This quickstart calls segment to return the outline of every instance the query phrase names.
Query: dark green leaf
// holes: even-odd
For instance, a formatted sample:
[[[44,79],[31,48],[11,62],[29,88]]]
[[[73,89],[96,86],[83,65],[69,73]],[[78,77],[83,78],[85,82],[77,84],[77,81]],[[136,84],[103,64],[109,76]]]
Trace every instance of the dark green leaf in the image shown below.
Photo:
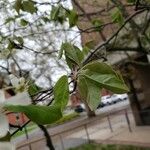
[[[37,12],[37,7],[35,6],[35,2],[34,2],[30,0],[31,1],[23,1],[22,6],[22,10],[28,12],[32,14]]]
[[[67,14],[68,20],[69,18],[69,23],[70,27],[72,27],[76,25],[78,20],[78,16],[76,12],[77,11],[72,10],[68,10],[69,12]]]
[[[45,23],[50,22],[50,19],[47,17],[42,17],[42,19]]]
[[[14,6],[13,6],[17,13],[19,14],[19,13],[22,8],[22,0],[16,0]]]
[[[138,0],[127,0],[128,3],[134,3]]]
[[[63,9],[65,8],[61,5],[57,5],[59,6],[54,6],[52,7],[51,16],[51,20],[53,20],[53,21],[61,23],[62,24],[65,20],[66,22],[66,9]]]
[[[27,26],[29,22],[27,20],[23,19],[22,20],[21,18],[20,23],[22,26]]]
[[[1,138],[0,137],[0,142],[4,142],[9,141],[11,140],[11,136],[9,132],[8,132],[6,136]]]
[[[15,43],[11,40],[10,39],[7,47],[9,50],[13,50],[11,49],[15,48]]]
[[[74,66],[75,68],[76,63],[73,62],[75,61],[72,61],[69,57],[65,56],[66,58],[66,62],[69,68],[72,69]]]
[[[66,77],[65,75],[61,77],[57,82],[54,87],[54,105],[58,105],[60,106],[63,111],[66,106],[68,102],[69,98],[69,91],[68,80],[67,75]]]
[[[67,18],[66,14],[66,10],[61,4],[60,7],[58,16],[57,21],[62,24],[64,23],[65,20],[66,22],[66,16]]]
[[[17,40],[18,43],[22,45],[24,42],[23,38],[20,36],[16,36],[15,35],[14,40]]]
[[[66,43],[68,42],[64,43],[63,43],[61,47],[61,54],[64,50],[66,59],[70,59],[68,60],[72,62],[72,65],[76,65],[81,66],[81,62],[83,59],[83,54],[81,50],[77,47],[73,45],[70,43]]]
[[[27,117],[38,124],[49,124],[53,123],[61,118],[62,116],[61,110],[59,106],[47,106],[31,105],[26,106],[16,105],[6,105],[5,108],[6,109],[13,112],[20,112],[24,113]]]

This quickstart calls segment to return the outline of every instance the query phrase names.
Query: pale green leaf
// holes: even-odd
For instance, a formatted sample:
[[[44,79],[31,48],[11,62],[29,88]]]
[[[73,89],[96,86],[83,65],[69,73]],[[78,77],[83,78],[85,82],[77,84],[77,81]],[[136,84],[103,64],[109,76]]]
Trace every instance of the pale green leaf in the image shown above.
[[[56,21],[58,17],[60,7],[53,6],[51,12],[51,20],[52,20]]]
[[[124,23],[124,19],[121,12],[118,8],[115,8],[115,9],[111,15],[112,19],[112,21],[121,25]]]
[[[90,63],[85,66],[79,71],[79,75],[81,75],[86,78],[92,81],[96,84],[102,88],[106,88],[106,89],[110,90],[115,93],[123,93],[128,92],[129,89],[128,88],[124,82],[120,74],[119,74],[112,69],[112,67],[105,63],[99,61],[95,61],[91,63]]]
[[[93,82],[87,78],[83,76],[79,76],[77,83],[78,81],[78,87],[82,100],[87,102],[89,107],[92,109],[90,110],[96,110],[96,109],[100,102],[100,93],[101,89],[100,86],[97,85]]]
[[[72,63],[72,66],[74,64],[80,66],[81,66],[81,63],[83,59],[83,54],[81,50],[77,47],[71,44],[71,43],[65,42],[67,43],[63,43],[61,47],[61,53],[64,51],[66,59],[70,58],[69,59],[69,61],[73,62]]]
[[[54,105],[58,105],[60,106],[63,111],[66,106],[68,102],[69,98],[69,92],[68,79],[66,75],[65,75],[61,77],[57,82],[54,87]]]
[[[96,31],[98,31],[102,30],[102,26],[103,22],[102,21],[98,19],[94,19],[93,21],[92,19],[92,23],[94,26]]]
[[[61,110],[59,106],[47,106],[31,105],[26,106],[16,105],[6,105],[5,108],[6,109],[13,112],[21,112],[23,113],[30,119],[34,122],[38,124],[49,124],[53,123],[61,118],[62,116]]]

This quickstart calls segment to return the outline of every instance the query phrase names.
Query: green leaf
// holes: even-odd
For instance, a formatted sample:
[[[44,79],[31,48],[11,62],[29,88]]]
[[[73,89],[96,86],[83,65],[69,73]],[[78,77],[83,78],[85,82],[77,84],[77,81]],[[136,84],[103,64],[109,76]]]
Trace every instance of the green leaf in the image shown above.
[[[59,13],[57,17],[57,21],[62,24],[64,23],[65,20],[66,22],[66,16],[67,18],[66,14],[66,10],[61,4],[60,6]]]
[[[95,44],[94,40],[92,40],[88,41],[86,44],[85,42],[85,46],[91,49],[93,49],[95,45]]]
[[[69,68],[71,69],[75,67],[76,63],[73,62],[75,61],[72,61],[69,57],[65,56],[66,58],[66,62]]]
[[[66,75],[65,75],[61,77],[57,82],[54,87],[54,105],[59,105],[61,108],[61,110],[65,110],[64,109],[68,103],[69,97],[69,92],[68,79]]]
[[[51,20],[56,21],[54,22],[58,22],[62,24],[66,19],[66,10],[64,9],[62,5],[57,5],[59,6],[53,6],[51,12]]]
[[[89,47],[85,46],[84,45],[82,52],[83,50],[83,53],[85,56],[89,53],[91,49]]]
[[[14,47],[15,49],[15,45],[14,41],[10,40],[9,41],[7,48],[7,49],[12,50]]]
[[[77,65],[81,67],[81,63],[83,59],[83,54],[81,50],[77,47],[76,46],[71,44],[72,43],[65,42],[67,43],[63,43],[61,47],[61,54],[64,50],[65,53],[66,61],[68,60],[71,61],[69,62],[73,64],[70,65],[68,64],[69,67],[73,65]]]
[[[30,0],[26,1],[23,1],[22,6],[22,10],[28,12],[32,14],[37,12],[37,7],[35,6],[35,2],[34,2]]]
[[[86,43],[85,44],[83,48],[83,52],[85,56],[86,55],[90,52],[90,50],[94,48],[95,44],[93,40],[90,41]]]
[[[135,3],[137,1],[135,0],[127,0],[128,3]]]
[[[19,14],[21,9],[22,9],[22,0],[16,0],[14,6],[13,6],[17,13]]]
[[[9,132],[8,131],[7,135],[1,138],[0,137],[0,142],[4,142],[9,141],[11,140],[11,136]]]
[[[98,31],[102,30],[102,26],[103,22],[102,21],[98,19],[94,19],[93,21],[92,19],[92,23],[94,26],[96,31]]]
[[[100,86],[98,86],[93,82],[87,78],[86,78],[83,76],[79,76],[77,83],[78,87],[82,100],[86,101],[91,109],[92,110],[96,110],[97,107],[100,102],[100,90],[101,90]]]
[[[41,18],[45,23],[50,22],[50,19],[47,17],[43,17]]]
[[[20,36],[14,36],[14,40],[18,40],[16,41],[20,42],[18,43],[22,45],[24,42],[23,38]]]
[[[5,108],[6,109],[9,111],[16,112],[20,112],[24,113],[27,117],[38,124],[49,124],[53,123],[61,118],[62,116],[61,110],[59,106],[47,106],[31,105],[26,106],[16,105],[6,105]]]
[[[8,17],[5,21],[5,24],[12,22],[16,21],[14,20],[16,19],[12,17]]]
[[[58,17],[60,7],[53,6],[51,12],[51,20],[52,20],[56,21]]]
[[[36,94],[41,90],[43,90],[34,83],[30,83],[32,84],[28,83],[31,85],[28,87],[28,91],[31,96],[35,95]]]
[[[124,23],[124,19],[121,12],[118,8],[115,8],[115,9],[111,16],[112,17],[112,21],[119,24],[120,25],[122,25]]]
[[[107,89],[115,93],[125,93],[129,91],[128,87],[125,84],[122,78],[118,73],[113,70],[111,66],[110,66],[105,63],[99,62],[100,61],[95,61],[91,63],[90,63],[85,66],[79,71],[79,75],[81,75],[86,78],[90,80],[99,86],[99,87]]]
[[[78,15],[77,15],[76,11],[72,10],[68,10],[69,12],[67,14],[68,20],[69,18],[69,23],[70,27],[74,27],[77,23],[78,19]]]
[[[27,20],[23,19],[22,20],[21,18],[20,23],[22,26],[27,26],[29,22]]]
[[[58,58],[61,59],[63,54],[64,48],[62,45],[59,51]]]

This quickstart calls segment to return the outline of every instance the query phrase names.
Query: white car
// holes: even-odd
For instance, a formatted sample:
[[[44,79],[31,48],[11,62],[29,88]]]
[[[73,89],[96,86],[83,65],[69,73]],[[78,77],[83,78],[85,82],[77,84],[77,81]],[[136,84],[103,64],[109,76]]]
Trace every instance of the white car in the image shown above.
[[[100,103],[97,108],[100,108],[111,104],[111,96],[109,95],[105,95],[107,96],[102,96],[100,100]]]
[[[128,95],[126,93],[124,94],[119,94],[120,99],[125,100],[129,99]]]
[[[128,99],[128,95],[126,94],[113,94],[111,97],[112,103],[116,103],[120,101],[127,100]]]
[[[112,100],[111,101],[111,96],[109,95],[105,95],[107,96],[103,96],[101,97],[101,101],[104,105],[108,105],[111,104]]]

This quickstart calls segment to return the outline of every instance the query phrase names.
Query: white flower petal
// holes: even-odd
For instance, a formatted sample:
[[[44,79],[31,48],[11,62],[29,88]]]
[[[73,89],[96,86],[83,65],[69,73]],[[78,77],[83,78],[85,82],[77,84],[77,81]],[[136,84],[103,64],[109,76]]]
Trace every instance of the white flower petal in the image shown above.
[[[8,121],[5,115],[4,114],[0,114],[0,138],[5,136],[7,133],[9,129],[9,126]],[[0,148],[0,150],[1,150],[1,149]]]
[[[19,84],[19,80],[15,75],[11,74],[9,76],[11,83],[14,87],[17,87]]]
[[[27,105],[31,104],[31,99],[28,93],[26,91],[24,92],[16,94],[18,95],[13,96],[8,99],[7,100],[5,103],[5,104],[14,105]]]
[[[0,90],[0,105],[5,102],[5,95],[3,90]]]
[[[0,150],[15,150],[15,146],[9,142],[0,142]]]

